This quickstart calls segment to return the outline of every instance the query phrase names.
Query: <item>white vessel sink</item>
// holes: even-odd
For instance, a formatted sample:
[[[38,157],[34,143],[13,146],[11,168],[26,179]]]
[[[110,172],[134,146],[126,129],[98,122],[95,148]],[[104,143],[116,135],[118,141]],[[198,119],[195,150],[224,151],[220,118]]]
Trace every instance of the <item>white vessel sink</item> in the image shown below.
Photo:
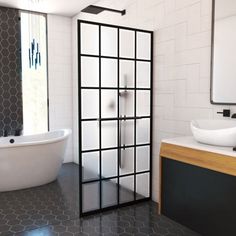
[[[206,144],[210,145],[223,146],[233,147],[236,146],[236,120],[194,120],[192,121],[191,122],[191,129],[194,137],[196,141]]]

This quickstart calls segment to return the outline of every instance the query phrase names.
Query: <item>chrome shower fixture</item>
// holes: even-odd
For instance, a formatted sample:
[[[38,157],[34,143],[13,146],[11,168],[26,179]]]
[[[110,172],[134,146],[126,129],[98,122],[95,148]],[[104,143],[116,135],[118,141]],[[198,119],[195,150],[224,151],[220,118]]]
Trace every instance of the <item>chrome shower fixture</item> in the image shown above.
[[[129,92],[126,90],[123,92],[119,92],[119,96],[125,98],[127,98],[129,96]]]
[[[109,8],[101,7],[102,6],[89,5],[88,7],[84,8],[81,12],[93,14],[98,14],[104,11],[108,11],[118,13],[122,15],[122,16],[126,14],[126,10],[118,10]]]
[[[127,82],[128,78],[126,74],[125,74],[123,78],[124,79],[125,91],[123,92],[119,92],[119,96],[125,98],[127,98],[129,95],[128,91],[126,89],[128,85]]]

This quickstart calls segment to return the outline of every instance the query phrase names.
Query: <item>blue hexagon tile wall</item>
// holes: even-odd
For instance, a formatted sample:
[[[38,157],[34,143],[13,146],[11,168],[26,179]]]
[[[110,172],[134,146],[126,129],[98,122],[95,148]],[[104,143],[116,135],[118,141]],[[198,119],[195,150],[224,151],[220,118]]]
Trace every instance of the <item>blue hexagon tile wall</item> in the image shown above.
[[[20,30],[19,11],[15,9],[4,8],[0,7],[0,136],[3,136],[5,130],[7,130],[8,134],[14,134],[15,130],[22,129],[23,125],[23,115],[22,92],[21,69],[21,60],[20,49],[21,45],[20,38]]]

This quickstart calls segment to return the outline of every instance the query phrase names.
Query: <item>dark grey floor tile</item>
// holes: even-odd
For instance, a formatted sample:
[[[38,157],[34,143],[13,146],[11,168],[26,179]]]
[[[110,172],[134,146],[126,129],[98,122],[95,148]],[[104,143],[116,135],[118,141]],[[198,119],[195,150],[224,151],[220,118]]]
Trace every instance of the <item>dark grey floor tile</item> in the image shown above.
[[[47,185],[29,189],[0,193],[0,235],[11,235],[15,233],[31,229],[35,229],[52,224],[56,225],[66,220],[72,220],[78,218],[79,214],[79,207],[78,203],[79,191],[79,181],[78,166],[74,164],[65,164],[61,170],[57,180]]]
[[[98,235],[107,236],[117,235],[122,236],[127,236],[131,235],[136,236],[195,236],[199,235],[163,216],[159,216],[156,211],[156,205],[152,202],[147,202],[134,206],[126,207],[118,210],[110,211],[105,213],[83,218],[82,219],[70,220],[62,222],[58,225],[53,225],[42,228],[35,230],[26,232],[19,234],[15,234],[18,236],[36,236],[41,235],[45,236],[58,235],[81,235],[94,236]],[[142,218],[140,215],[140,209],[143,209],[142,214]],[[132,214],[132,217],[128,216]]]
[[[61,170],[58,180],[50,184],[35,188],[5,193],[0,193],[0,236],[6,236],[10,235],[19,236],[82,236],[112,236],[114,235],[125,236],[197,236],[197,234],[163,216],[157,215],[157,205],[151,201],[103,213],[88,217],[79,218],[79,181],[78,166],[74,164],[65,164]]]

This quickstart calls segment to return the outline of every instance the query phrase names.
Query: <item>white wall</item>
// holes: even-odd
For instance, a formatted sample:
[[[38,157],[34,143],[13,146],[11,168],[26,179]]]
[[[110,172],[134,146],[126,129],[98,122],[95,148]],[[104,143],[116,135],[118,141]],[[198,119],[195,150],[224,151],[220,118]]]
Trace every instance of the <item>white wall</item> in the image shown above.
[[[78,43],[77,26],[77,21],[75,16],[72,20],[72,66],[73,94],[73,131],[74,129],[73,137],[73,141],[74,145],[73,146],[73,150],[74,162],[78,164],[79,163],[78,154],[78,141],[79,143],[78,136],[79,129],[78,124],[78,60],[77,47]]]
[[[73,129],[72,112],[73,108],[72,93],[72,46],[71,42],[72,34],[71,18],[64,17],[53,15],[48,15],[48,65],[49,87],[49,106],[50,130],[53,130],[65,128]],[[66,152],[65,158],[65,162],[70,162],[74,161],[73,156],[73,139],[74,138],[70,137]]]
[[[97,16],[85,14],[80,14],[72,20],[74,25],[77,18],[108,23],[128,26],[149,29],[154,31],[154,114],[153,147],[153,199],[158,201],[159,171],[159,155],[160,143],[163,138],[168,138],[186,135],[191,135],[189,123],[191,119],[202,118],[222,118],[222,116],[215,113],[225,108],[229,108],[229,106],[216,106],[210,104],[210,54],[211,50],[210,46],[211,40],[211,0],[129,0],[126,5],[127,12],[126,16],[122,17],[113,13],[103,13]],[[231,110],[236,112],[236,107],[231,106]],[[115,1],[109,0],[111,7]],[[73,73],[74,81],[77,75]],[[76,31],[75,26],[72,31]],[[73,47],[76,48],[74,43]]]

